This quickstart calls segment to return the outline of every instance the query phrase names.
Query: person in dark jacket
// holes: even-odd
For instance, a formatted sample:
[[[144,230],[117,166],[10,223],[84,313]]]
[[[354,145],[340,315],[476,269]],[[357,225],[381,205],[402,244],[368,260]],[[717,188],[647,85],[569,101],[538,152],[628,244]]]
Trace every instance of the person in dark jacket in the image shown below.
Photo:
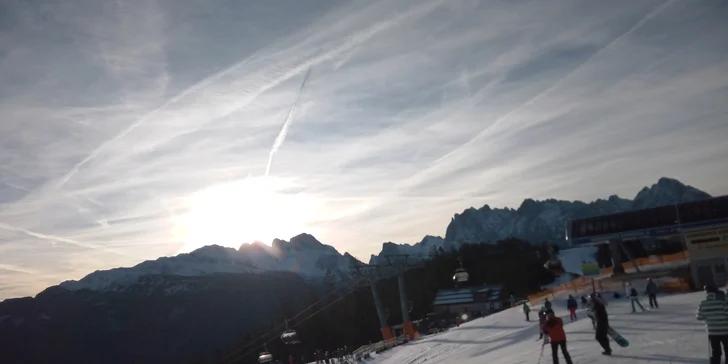
[[[706,299],[700,303],[696,318],[701,321],[705,322],[711,349],[710,364],[721,364],[721,345],[726,352],[726,356],[728,359],[728,304],[724,299],[720,299],[716,293],[718,289],[712,286],[705,286],[706,295]]]
[[[635,307],[635,303],[644,313],[645,309],[644,307],[639,300],[639,296],[637,291],[633,286],[629,291],[630,299],[631,301],[632,313],[636,313]]]
[[[608,318],[608,314],[606,308],[606,302],[602,298],[595,294],[592,294],[591,300],[596,324],[596,331],[595,338],[604,349],[603,355],[611,355],[612,352],[608,336],[609,323]]]
[[[582,303],[582,308],[585,309],[588,307],[588,301],[585,295],[583,295],[580,297],[581,305]]]
[[[526,302],[525,301],[522,305],[522,308],[526,318],[526,321],[530,321],[530,313],[531,309],[530,308]]]
[[[645,292],[648,296],[650,308],[659,308],[658,301],[657,303],[656,295],[658,291],[658,287],[651,278],[647,278],[648,282],[646,286]]]
[[[552,350],[553,362],[555,364],[559,364],[558,353],[558,348],[560,347],[565,360],[567,364],[572,364],[571,358],[566,346],[566,335],[563,326],[563,320],[555,316],[554,311],[549,309],[550,310],[546,310],[546,320],[542,326],[542,332],[546,333],[550,340]]]
[[[576,310],[578,307],[578,303],[576,299],[571,295],[570,295],[567,301],[567,309],[569,310],[570,314],[570,320],[574,322],[577,318],[576,314]]]
[[[544,302],[544,306],[547,310],[552,309],[552,304],[548,298],[545,298]]]
[[[544,325],[546,318],[546,313],[547,309],[544,307],[542,307],[539,312],[538,314],[539,318],[539,328],[540,334],[539,339],[543,338],[544,333],[542,329],[543,324]]]

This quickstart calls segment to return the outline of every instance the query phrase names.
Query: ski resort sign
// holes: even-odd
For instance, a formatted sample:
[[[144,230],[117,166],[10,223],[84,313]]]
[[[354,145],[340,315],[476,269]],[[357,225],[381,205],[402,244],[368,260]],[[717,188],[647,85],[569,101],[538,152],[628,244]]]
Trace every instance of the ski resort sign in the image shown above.
[[[712,258],[722,256],[728,256],[728,226],[722,228],[685,233],[685,242],[690,259]]]

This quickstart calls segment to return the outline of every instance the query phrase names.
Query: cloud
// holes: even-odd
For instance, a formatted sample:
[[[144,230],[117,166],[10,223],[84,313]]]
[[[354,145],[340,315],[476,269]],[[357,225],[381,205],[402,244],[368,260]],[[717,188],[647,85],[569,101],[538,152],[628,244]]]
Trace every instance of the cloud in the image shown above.
[[[203,6],[191,0],[76,1],[67,3],[8,1],[0,13],[0,242],[0,298],[34,294],[51,284],[82,277],[95,270],[123,266],[217,242],[203,239],[225,233],[231,245],[273,234],[293,234],[299,227],[341,250],[362,258],[378,251],[383,241],[416,242],[425,234],[442,235],[451,216],[470,206],[517,206],[523,198],[593,199],[615,193],[628,196],[666,174],[716,194],[728,193],[727,143],[728,45],[725,5],[663,0],[602,2],[562,1],[427,0],[288,2],[217,2]],[[284,120],[298,96],[305,71],[312,69],[292,122]],[[274,144],[276,166],[262,183]]]

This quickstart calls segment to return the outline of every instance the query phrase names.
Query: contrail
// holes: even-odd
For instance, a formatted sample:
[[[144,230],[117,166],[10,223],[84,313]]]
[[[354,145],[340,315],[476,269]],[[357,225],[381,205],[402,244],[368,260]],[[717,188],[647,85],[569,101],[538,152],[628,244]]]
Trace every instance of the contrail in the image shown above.
[[[276,138],[269,154],[269,157],[264,176],[267,177],[269,176],[274,154],[276,153],[285,140],[287,133],[292,121],[292,116],[295,110],[296,106],[305,87],[307,81],[311,72],[312,67],[309,67],[303,79],[298,93],[294,102],[289,110],[284,123],[277,137]]]

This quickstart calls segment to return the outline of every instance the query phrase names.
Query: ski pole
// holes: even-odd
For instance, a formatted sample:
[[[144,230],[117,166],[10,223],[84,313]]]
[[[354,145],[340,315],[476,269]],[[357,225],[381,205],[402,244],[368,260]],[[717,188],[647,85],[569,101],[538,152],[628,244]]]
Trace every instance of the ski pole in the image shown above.
[[[544,340],[542,346],[539,357],[537,363],[538,364],[540,364],[541,359],[543,355],[544,350],[546,345],[546,340]]]

